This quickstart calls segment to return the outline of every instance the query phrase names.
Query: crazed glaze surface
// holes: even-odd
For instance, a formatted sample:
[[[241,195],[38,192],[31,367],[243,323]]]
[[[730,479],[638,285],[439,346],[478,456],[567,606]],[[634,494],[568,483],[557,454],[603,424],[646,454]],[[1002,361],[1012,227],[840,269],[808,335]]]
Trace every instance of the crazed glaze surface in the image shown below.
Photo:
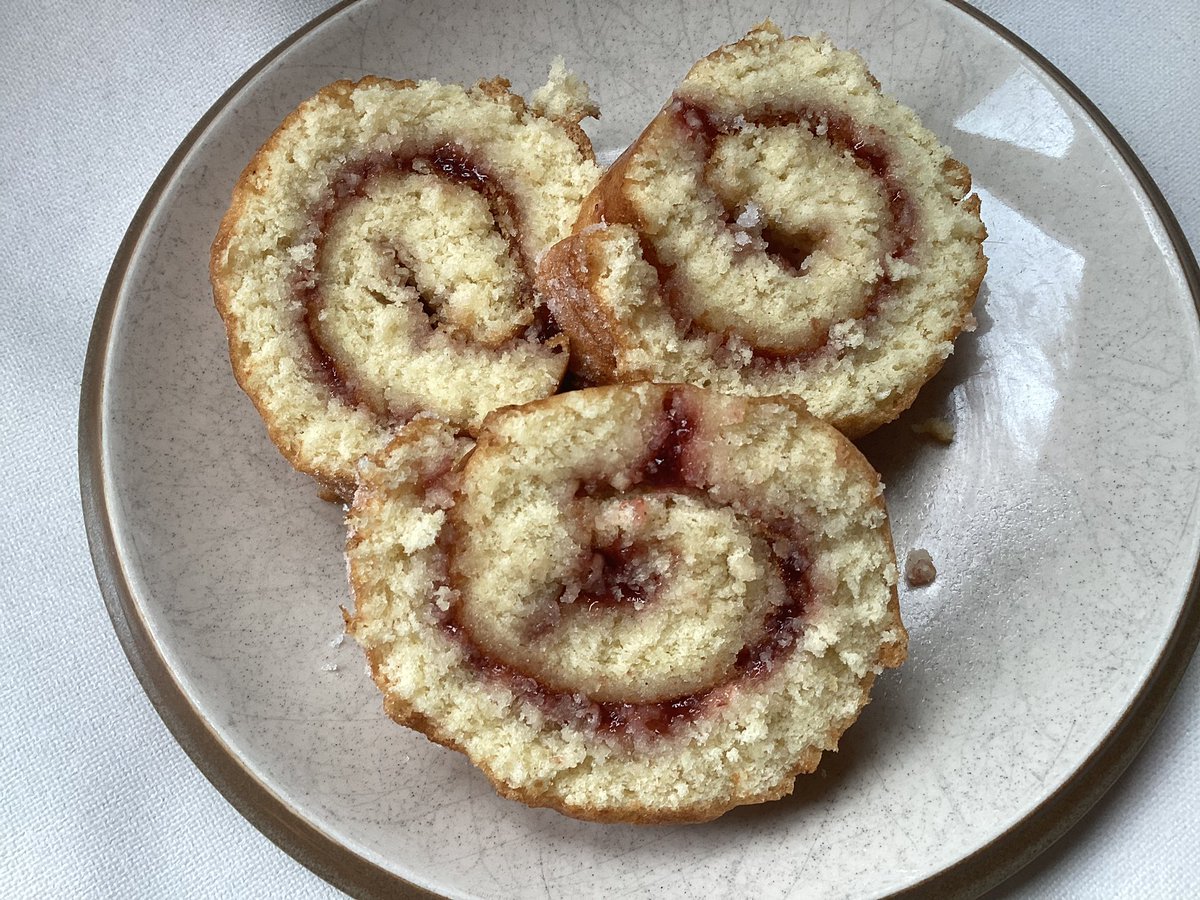
[[[435,3],[354,6],[288,50],[242,93],[199,142],[153,216],[119,301],[107,377],[104,466],[115,513],[116,547],[132,573],[136,604],[185,691],[246,766],[318,828],[406,878],[457,896],[544,896],[612,890],[693,898],[751,888],[763,898],[803,892],[871,896],[916,883],[981,846],[1063,784],[1095,746],[1142,683],[1176,617],[1200,539],[1194,449],[1200,442],[1196,316],[1166,236],[1129,173],[1074,104],[1022,57],[962,13],[942,4],[794,4],[785,15],[763,3],[714,8],[595,3],[548,15],[543,6],[465,7],[453,21],[487,23],[487,28],[413,28],[438,20]],[[979,324],[911,412],[865,446],[885,475],[898,553],[925,546],[939,567],[935,585],[901,595],[912,639],[906,668],[880,679],[873,702],[821,777],[802,782],[794,798],[697,827],[644,830],[577,823],[500,799],[466,761],[390,724],[350,642],[335,647],[345,595],[340,514],[279,458],[229,374],[223,338],[208,301],[204,256],[231,187],[246,159],[294,105],[334,77],[380,72],[469,82],[501,71],[523,91],[541,82],[549,55],[560,52],[594,87],[605,116],[591,132],[609,160],[635,136],[692,61],[771,13],[788,34],[827,30],[836,43],[860,49],[887,91],[912,107],[972,170],[991,236]],[[944,449],[911,436],[907,424],[937,413],[954,420],[956,441]],[[1047,108],[1060,125],[1045,141],[1030,140]]]

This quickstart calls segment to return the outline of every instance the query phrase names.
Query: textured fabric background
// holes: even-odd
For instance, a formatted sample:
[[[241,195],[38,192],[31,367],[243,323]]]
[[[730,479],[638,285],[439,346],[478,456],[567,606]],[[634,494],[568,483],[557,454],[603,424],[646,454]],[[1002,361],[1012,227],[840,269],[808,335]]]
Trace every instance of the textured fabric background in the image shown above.
[[[255,3],[184,0],[155,6],[118,0],[96,5],[48,0],[0,5],[0,296],[7,319],[0,331],[0,566],[0,894],[24,897],[340,897],[250,827],[199,774],[168,734],[136,682],[112,631],[91,570],[79,505],[75,444],[80,375],[94,307],[111,259],[139,202],[177,143],[229,84],[275,44],[329,4],[320,0],[265,0]],[[1193,0],[1148,0],[1139,4],[1069,0],[987,0],[979,5],[1048,56],[1092,98],[1127,138],[1161,186],[1194,246],[1200,246],[1200,6]],[[1195,897],[1200,846],[1200,667],[1193,666],[1150,745],[1109,795],[1064,840],[995,895],[1043,897]]]

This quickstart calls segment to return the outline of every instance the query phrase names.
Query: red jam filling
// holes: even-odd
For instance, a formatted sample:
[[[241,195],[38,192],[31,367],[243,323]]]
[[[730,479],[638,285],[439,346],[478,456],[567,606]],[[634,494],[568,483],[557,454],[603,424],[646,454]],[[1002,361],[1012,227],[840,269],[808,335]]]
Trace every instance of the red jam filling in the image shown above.
[[[671,109],[677,126],[700,147],[706,168],[718,137],[735,133],[748,125],[770,127],[803,124],[815,132],[818,122],[824,126],[824,137],[836,149],[850,155],[858,166],[869,172],[881,183],[880,190],[888,199],[890,226],[887,230],[889,241],[882,256],[903,259],[909,255],[913,247],[918,219],[916,209],[892,162],[890,154],[872,129],[859,127],[849,116],[800,106],[783,109],[768,107],[744,112],[736,122],[721,119],[703,107],[676,100]],[[821,236],[816,234],[788,235],[767,223],[762,232],[766,253],[784,268],[798,276],[804,273],[804,262],[819,244]],[[679,289],[672,266],[662,261],[653,244],[643,233],[640,242],[644,258],[656,271],[668,307],[685,336],[690,337],[705,329],[684,315],[674,294]],[[827,331],[815,347],[797,352],[786,352],[750,345],[753,366],[772,367],[798,359],[809,359],[830,349]],[[885,274],[874,285],[867,299],[863,320],[873,318],[894,291],[894,282]],[[734,210],[725,210],[724,227],[734,230]],[[725,335],[724,339],[727,344],[732,335]]]
[[[513,198],[494,176],[462,147],[453,143],[445,143],[429,151],[402,149],[390,154],[377,154],[343,166],[333,178],[323,201],[310,211],[310,227],[316,246],[315,263],[294,273],[293,290],[303,309],[301,326],[308,343],[311,368],[328,386],[333,393],[349,405],[368,408],[384,419],[409,418],[411,410],[398,416],[396,410],[378,408],[357,385],[352,372],[323,341],[318,323],[324,303],[320,280],[326,233],[337,214],[348,205],[368,196],[371,183],[378,178],[417,171],[435,174],[476,191],[487,201],[498,229],[507,241],[521,276],[517,291],[520,304],[534,310],[534,321],[525,337],[546,344],[560,334],[560,329],[547,309],[537,304],[534,296],[531,261],[525,258],[517,238],[520,225],[519,209]],[[435,306],[415,283],[432,330],[438,324]],[[397,265],[405,265],[398,248],[388,247],[385,252]]]
[[[575,602],[583,604],[589,609],[620,606],[628,604],[639,608],[656,592],[658,580],[647,574],[648,547],[642,542],[633,541],[626,543],[619,538],[611,543],[594,547],[594,561],[598,563],[585,581]]]
[[[638,482],[658,487],[677,488],[688,485],[684,467],[684,453],[695,434],[694,415],[688,408],[681,395],[674,392],[668,392],[664,404],[663,434],[656,445],[652,447],[643,464]]]
[[[468,665],[489,681],[500,683],[550,716],[597,733],[627,738],[638,733],[665,735],[696,719],[719,702],[722,689],[742,680],[765,677],[797,647],[813,595],[804,535],[794,523],[758,520],[754,525],[770,550],[773,562],[786,597],[765,616],[758,637],[740,650],[726,679],[705,689],[656,701],[630,702],[594,700],[579,694],[551,688],[520,667],[494,657],[476,641],[460,617],[458,604],[438,616],[442,629],[461,647]],[[665,396],[658,438],[633,474],[634,484],[654,490],[697,493],[705,488],[689,477],[685,461],[695,434],[695,418],[683,392],[670,391]],[[648,549],[642,541],[593,548],[603,561],[600,581],[580,594],[578,602],[610,607],[651,597],[658,586],[635,580]],[[448,558],[448,581],[454,582],[453,554],[456,543],[449,523],[438,542]],[[603,494],[615,490],[610,486],[583,484],[579,495]]]

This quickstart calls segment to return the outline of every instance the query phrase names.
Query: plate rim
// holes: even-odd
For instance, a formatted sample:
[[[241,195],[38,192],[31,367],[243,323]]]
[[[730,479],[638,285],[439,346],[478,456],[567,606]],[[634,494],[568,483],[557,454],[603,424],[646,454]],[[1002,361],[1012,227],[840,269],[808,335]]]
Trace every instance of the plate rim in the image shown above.
[[[186,695],[139,614],[125,566],[117,550],[103,470],[104,387],[116,305],[145,226],[186,157],[210,124],[260,72],[306,35],[360,2],[341,0],[289,35],[246,70],[203,114],[167,160],[140,203],[122,239],[99,296],[81,378],[77,452],[78,475],[84,524],[97,582],[112,625],[127,660],[158,716],[198,770],[237,812],[280,849],[333,886],[354,897],[441,897],[378,865],[320,830],[246,767]],[[1127,769],[1159,723],[1200,641],[1200,560],[1198,556],[1178,619],[1140,690],[1100,742],[1062,784],[1021,819],[959,861],[890,896],[899,897],[974,897],[1003,882],[1037,857],[1082,819]],[[1074,100],[1128,167],[1165,230],[1200,320],[1200,268],[1190,245],[1164,196],[1134,151],[1098,107],[1049,60],[1013,32],[965,0],[940,0],[972,18],[1020,53]]]

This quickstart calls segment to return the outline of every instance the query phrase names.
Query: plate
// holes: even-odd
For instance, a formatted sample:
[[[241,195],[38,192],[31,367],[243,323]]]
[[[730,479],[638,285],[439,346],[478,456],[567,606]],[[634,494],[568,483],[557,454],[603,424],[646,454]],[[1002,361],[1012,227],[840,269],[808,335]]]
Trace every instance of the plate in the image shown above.
[[[566,6],[533,0],[461,6],[446,18],[433,0],[395,4],[365,0],[325,15],[260,62],[197,125],[154,185],[121,247],[99,306],[84,377],[80,430],[82,497],[98,575],[117,631],[146,690],[186,751],[241,812],[303,863],[358,896],[427,891],[459,896],[792,894],[876,896],[900,891],[975,894],[1013,871],[1065,830],[1119,774],[1156,722],[1200,634],[1195,569],[1200,546],[1200,345],[1197,267],[1161,197],[1125,144],[1080,93],[1024,44],[971,9],[939,0],[826,4],[585,2]],[[990,236],[979,323],[909,415],[863,443],[885,477],[898,550],[930,549],[941,573],[933,586],[901,595],[912,638],[910,661],[878,682],[873,703],[816,775],[801,780],[792,799],[736,811],[707,826],[638,828],[583,823],[500,799],[463,758],[387,721],[357,649],[340,638],[344,584],[341,513],[281,460],[233,379],[205,275],[208,247],[239,170],[287,112],[327,82],[371,73],[469,82],[501,72],[527,93],[559,53],[592,84],[605,116],[590,129],[599,154],[612,156],[633,138],[695,59],[770,15],[789,33],[827,32],[838,44],[860,49],[887,91],[912,107],[973,171]],[[909,424],[929,414],[951,418],[958,434],[947,448],[917,440]]]

